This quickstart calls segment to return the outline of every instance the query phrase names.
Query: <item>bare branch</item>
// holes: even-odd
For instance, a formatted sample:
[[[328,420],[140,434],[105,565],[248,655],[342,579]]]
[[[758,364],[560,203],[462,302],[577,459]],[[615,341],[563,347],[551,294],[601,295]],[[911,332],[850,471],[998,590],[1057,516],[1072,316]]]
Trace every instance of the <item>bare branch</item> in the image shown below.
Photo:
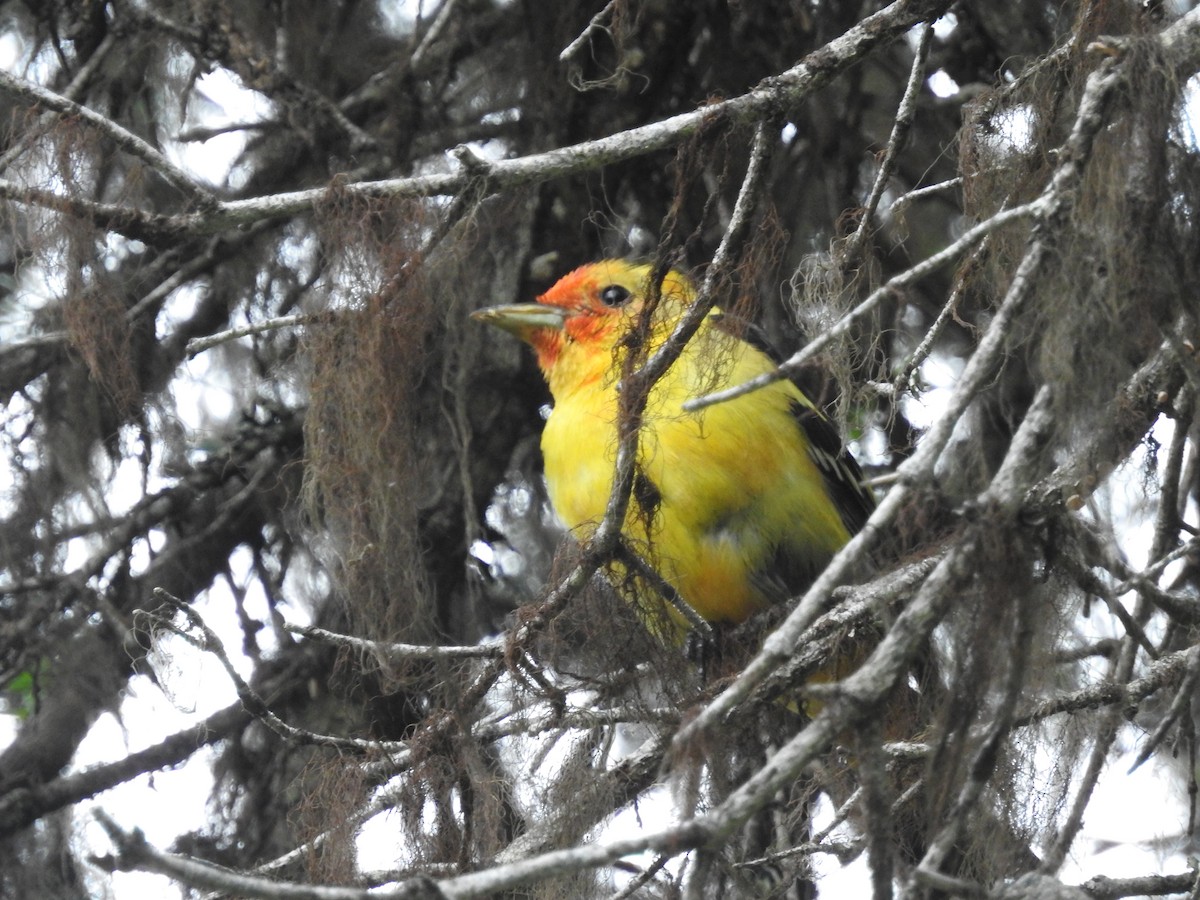
[[[757,377],[737,386],[687,401],[684,405],[684,409],[697,410],[714,404],[732,400],[793,375],[835,340],[850,332],[865,317],[896,292],[913,284],[953,261],[997,229],[1019,219],[1040,217],[1045,211],[1044,197],[1008,210],[1003,210],[972,228],[951,244],[917,264],[889,279],[837,322],[790,357],[773,372]]]
[[[857,227],[841,249],[841,265],[848,268],[855,263],[867,238],[872,232],[873,219],[885,189],[895,169],[900,151],[910,131],[916,112],[916,102],[924,81],[929,51],[933,36],[933,25],[931,21],[924,25],[919,38],[909,76],[880,165]]]
[[[732,123],[756,123],[776,110],[796,103],[824,85],[882,43],[896,39],[914,25],[940,15],[950,0],[898,0],[868,17],[788,71],[767,79],[747,94],[596,140],[492,164],[487,182],[491,191],[502,191],[594,170],[625,160],[672,147],[688,139],[703,126],[723,119]],[[64,212],[136,238],[152,241],[182,234],[209,234],[271,218],[304,214],[328,199],[330,192],[326,187],[218,203],[216,207],[163,217],[128,207],[113,207],[0,181],[0,197]],[[358,199],[417,198],[454,195],[470,186],[475,176],[467,171],[337,185],[337,195]]]
[[[498,658],[504,654],[504,644],[502,640],[493,640],[472,646],[417,645],[374,641],[336,633],[317,627],[285,624],[285,629],[297,635],[353,650],[372,654],[394,661],[409,659],[453,659]]]
[[[1014,718],[1014,728],[1024,727],[1052,716],[1087,709],[1097,709],[1105,707],[1134,708],[1148,697],[1169,686],[1178,686],[1187,673],[1192,648],[1165,655],[1149,665],[1143,675],[1126,683],[1109,680],[1096,682],[1085,687],[1041,702]]]
[[[20,101],[57,112],[60,116],[76,118],[103,134],[120,148],[143,162],[170,184],[178,189],[203,210],[214,209],[215,200],[192,176],[179,169],[157,150],[141,138],[123,128],[108,118],[65,97],[4,71],[0,70],[0,90]]]
[[[458,0],[444,0],[428,29],[413,52],[410,59],[409,63],[411,71],[419,71],[428,51],[440,37],[455,14]]]
[[[957,314],[958,306],[965,289],[965,283],[961,282],[955,284],[949,297],[933,323],[929,327],[921,341],[901,367],[890,386],[893,393],[899,395],[908,389],[914,375],[929,356],[937,339],[948,324]],[[989,239],[985,235],[973,253],[972,260],[981,256],[988,244]]]
[[[584,29],[559,55],[559,62],[568,62],[578,55],[584,46],[588,43],[593,32],[604,28],[604,21],[611,16],[616,4],[616,0],[610,0],[603,8],[594,15]]]
[[[319,734],[294,727],[282,720],[271,711],[265,700],[258,695],[242,677],[230,659],[221,640],[192,606],[157,587],[153,595],[181,612],[202,636],[196,641],[185,631],[150,613],[142,613],[161,627],[169,629],[192,642],[200,649],[213,654],[234,684],[239,700],[248,712],[285,740],[302,745],[306,744],[362,752],[396,753],[408,749],[404,743],[353,739]]]
[[[1154,875],[1124,878],[1112,878],[1105,876],[1096,876],[1079,886],[1087,896],[1096,900],[1118,900],[1125,897],[1160,896],[1190,892],[1194,893],[1197,876],[1194,870],[1170,875]]]
[[[116,43],[115,35],[108,33],[83,66],[79,68],[71,82],[60,96],[69,103],[76,101]],[[48,114],[42,116],[39,122],[15,139],[0,157],[0,171],[6,170],[17,159],[45,132],[46,124],[53,118]]]
[[[0,797],[0,837],[6,836],[30,825],[48,813],[61,809],[145,774],[181,763],[189,757],[200,747],[220,741],[250,720],[250,716],[239,704],[226,708],[146,749],[131,753],[119,760],[87,768],[38,785],[13,789]]]
[[[444,895],[425,878],[412,879],[397,889],[378,892],[357,888],[292,885],[260,877],[244,875],[233,870],[186,856],[165,853],[150,846],[141,830],[124,831],[104,811],[97,811],[95,816],[117,848],[116,857],[93,858],[92,863],[109,871],[143,870],[162,874],[188,885],[222,893],[268,900],[367,900],[371,897],[383,897],[392,900],[443,900]]]
[[[233,328],[201,338],[196,338],[188,341],[186,351],[189,359],[217,346],[249,336],[266,333],[277,330],[312,324],[323,320],[323,316],[310,314],[293,314],[268,319]]]

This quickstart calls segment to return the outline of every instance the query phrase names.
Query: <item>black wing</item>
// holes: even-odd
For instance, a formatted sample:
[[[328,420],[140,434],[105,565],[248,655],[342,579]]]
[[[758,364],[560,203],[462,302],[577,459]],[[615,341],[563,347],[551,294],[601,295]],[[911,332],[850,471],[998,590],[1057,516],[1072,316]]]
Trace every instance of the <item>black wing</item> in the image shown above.
[[[810,455],[823,475],[827,490],[837,509],[848,532],[853,534],[860,530],[875,508],[874,497],[863,482],[863,474],[857,462],[845,448],[833,426],[822,413],[794,399],[791,405],[791,412],[799,427],[805,432],[810,448]]]

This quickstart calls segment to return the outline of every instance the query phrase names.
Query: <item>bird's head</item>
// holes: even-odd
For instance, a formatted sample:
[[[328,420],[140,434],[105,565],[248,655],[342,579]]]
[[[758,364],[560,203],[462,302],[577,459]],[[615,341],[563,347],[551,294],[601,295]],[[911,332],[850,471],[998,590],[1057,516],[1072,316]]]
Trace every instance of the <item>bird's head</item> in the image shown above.
[[[652,266],[619,260],[607,260],[580,267],[559,280],[535,302],[486,308],[473,313],[473,317],[515,334],[535,349],[539,364],[554,393],[570,384],[587,383],[614,369],[614,357],[623,339],[638,324],[649,293]],[[675,320],[695,294],[687,277],[673,270],[664,277],[652,329]]]

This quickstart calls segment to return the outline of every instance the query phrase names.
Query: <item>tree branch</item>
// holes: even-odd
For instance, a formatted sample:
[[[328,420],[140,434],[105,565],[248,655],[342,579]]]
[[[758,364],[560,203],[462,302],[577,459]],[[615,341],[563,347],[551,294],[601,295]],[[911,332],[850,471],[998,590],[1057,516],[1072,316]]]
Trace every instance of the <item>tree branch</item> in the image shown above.
[[[899,0],[867,17],[787,71],[766,79],[746,94],[593,141],[490,164],[488,189],[499,192],[603,168],[618,162],[673,147],[713,122],[757,123],[777,111],[790,108],[882,44],[896,39],[916,24],[938,17],[950,4],[950,0]],[[477,175],[463,171],[337,185],[335,190],[325,187],[217,203],[216,207],[163,216],[128,207],[114,207],[0,181],[0,198],[61,211],[92,222],[98,226],[150,242],[176,238],[184,234],[209,234],[271,218],[307,213],[336,195],[352,199],[415,199],[456,194],[470,186]],[[192,196],[200,190],[193,185]]]
[[[192,176],[175,166],[159,151],[141,138],[125,129],[110,119],[74,101],[0,69],[0,90],[29,105],[43,107],[54,111],[64,118],[76,118],[106,136],[121,149],[143,162],[170,184],[178,189],[202,210],[214,210],[216,201]]]

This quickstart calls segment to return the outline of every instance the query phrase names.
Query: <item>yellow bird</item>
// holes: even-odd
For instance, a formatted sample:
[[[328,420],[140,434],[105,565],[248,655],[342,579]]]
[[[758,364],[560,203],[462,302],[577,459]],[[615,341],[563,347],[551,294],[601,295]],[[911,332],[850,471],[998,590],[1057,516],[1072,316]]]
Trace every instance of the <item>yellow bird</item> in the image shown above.
[[[774,361],[731,327],[727,316],[715,307],[675,362],[650,390],[640,432],[634,486],[623,530],[624,544],[639,561],[632,569],[652,570],[665,584],[643,576],[627,577],[625,593],[638,605],[650,628],[667,639],[682,641],[690,627],[676,605],[680,599],[708,623],[735,623],[804,589],[874,509],[857,463],[845,450],[830,423],[792,381],[780,380],[761,390],[695,412],[682,409],[686,401],[774,370]],[[532,346],[555,402],[540,439],[550,500],[561,521],[581,540],[591,536],[603,515],[614,480],[617,439],[618,383],[631,332],[637,326],[650,291],[651,266],[610,259],[580,268],[562,278],[534,303],[494,307],[475,312],[475,317],[517,335]],[[662,282],[659,302],[651,314],[645,348],[651,355],[666,339],[697,294],[690,279],[672,270]]]

